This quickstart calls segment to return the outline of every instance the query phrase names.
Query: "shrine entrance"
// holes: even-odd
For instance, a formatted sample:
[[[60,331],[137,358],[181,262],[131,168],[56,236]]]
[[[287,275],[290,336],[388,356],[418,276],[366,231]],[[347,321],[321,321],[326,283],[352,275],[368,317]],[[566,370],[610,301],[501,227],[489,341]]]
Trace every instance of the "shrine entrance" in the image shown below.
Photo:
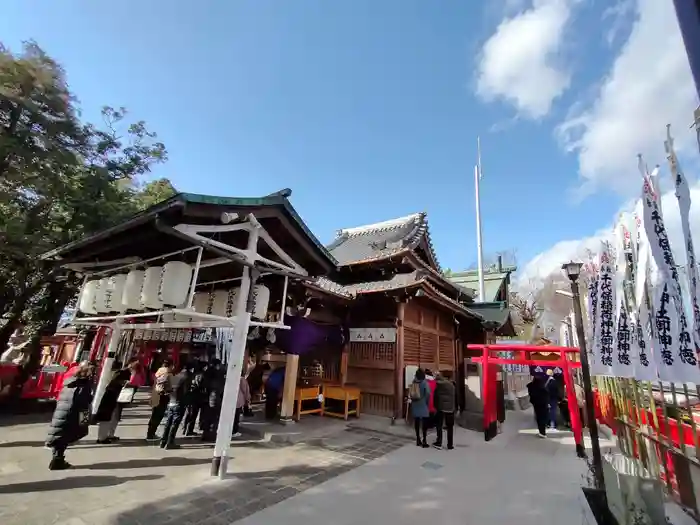
[[[579,457],[586,456],[583,441],[582,426],[571,370],[582,367],[577,357],[579,348],[535,345],[500,344],[496,345],[480,344],[468,344],[467,349],[473,355],[465,360],[465,364],[476,364],[481,366],[481,399],[483,406],[483,429],[486,442],[491,440],[498,435],[498,402],[497,395],[499,371],[503,365],[523,365],[530,366],[531,374],[544,373],[550,368],[556,372],[560,371],[563,376],[570,419],[576,445],[576,450]],[[504,351],[513,357],[506,358],[502,357]],[[474,356],[477,351],[480,355]]]

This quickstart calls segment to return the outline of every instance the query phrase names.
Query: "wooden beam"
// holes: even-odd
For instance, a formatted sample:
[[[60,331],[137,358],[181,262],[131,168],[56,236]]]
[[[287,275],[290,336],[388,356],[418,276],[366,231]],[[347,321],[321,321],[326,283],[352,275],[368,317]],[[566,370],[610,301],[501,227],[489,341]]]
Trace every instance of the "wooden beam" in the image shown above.
[[[400,301],[397,305],[397,318],[396,323],[397,335],[395,353],[396,364],[395,369],[395,404],[394,416],[397,420],[402,418],[403,414],[404,384],[404,322],[405,308],[406,304]]]

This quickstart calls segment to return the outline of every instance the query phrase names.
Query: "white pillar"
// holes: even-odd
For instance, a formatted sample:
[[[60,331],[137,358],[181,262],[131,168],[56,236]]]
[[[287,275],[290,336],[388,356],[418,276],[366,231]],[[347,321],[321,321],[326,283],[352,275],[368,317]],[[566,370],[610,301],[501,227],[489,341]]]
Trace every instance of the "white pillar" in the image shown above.
[[[250,283],[249,268],[245,267],[236,309],[235,324],[230,345],[226,346],[231,350],[227,357],[227,372],[223,395],[221,410],[212,463],[211,475],[217,475],[223,479],[227,471],[228,455],[232,433],[244,356],[251,316],[246,310],[246,305]]]
[[[112,367],[115,359],[115,355],[117,351],[122,330],[117,321],[111,326],[111,335],[106,354],[95,391],[92,404],[92,413],[96,413],[102,398],[111,379],[112,375]]]
[[[227,360],[227,372],[217,433],[211,470],[213,476],[218,475],[222,480],[227,472],[228,455],[232,433],[241,375],[251,315],[247,310],[248,299],[251,287],[251,267],[244,266],[234,314],[235,324],[230,345],[226,345],[231,349]],[[259,235],[258,229],[254,228],[249,233],[247,250],[248,256],[256,254]]]

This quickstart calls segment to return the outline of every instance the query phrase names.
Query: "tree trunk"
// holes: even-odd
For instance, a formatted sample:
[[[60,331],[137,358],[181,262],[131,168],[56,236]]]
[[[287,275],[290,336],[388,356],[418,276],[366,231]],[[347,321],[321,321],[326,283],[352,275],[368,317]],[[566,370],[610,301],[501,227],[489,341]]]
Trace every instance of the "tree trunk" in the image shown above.
[[[61,281],[53,280],[48,283],[46,292],[47,296],[42,302],[41,308],[36,314],[36,318],[33,323],[33,327],[27,335],[30,338],[27,347],[27,353],[30,357],[27,366],[30,371],[34,371],[39,365],[41,350],[41,340],[44,336],[48,336],[52,335],[56,332],[58,323],[66,305],[75,291],[75,288],[65,281]]]
[[[0,353],[4,352],[8,345],[11,337],[14,332],[20,325],[21,318],[25,308],[27,300],[23,302],[15,302],[8,315],[6,324],[0,328]]]

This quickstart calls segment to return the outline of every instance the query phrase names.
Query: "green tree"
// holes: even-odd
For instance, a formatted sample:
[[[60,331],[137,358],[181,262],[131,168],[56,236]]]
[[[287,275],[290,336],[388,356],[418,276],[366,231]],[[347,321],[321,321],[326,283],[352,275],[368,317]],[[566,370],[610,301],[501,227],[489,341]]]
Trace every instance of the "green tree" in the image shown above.
[[[75,275],[39,260],[36,256],[56,246],[68,243],[119,222],[175,188],[165,178],[143,186],[139,178],[148,173],[153,165],[167,160],[166,148],[142,121],[130,124],[125,121],[126,109],[102,108],[102,126],[80,122],[75,96],[68,89],[63,69],[33,42],[25,44],[21,53],[15,54],[0,44],[0,315],[4,322],[0,329],[0,349],[4,349],[11,334],[19,323],[24,322],[33,348],[38,349],[41,336],[53,332],[64,308],[77,292],[78,280]]]
[[[134,201],[139,210],[146,209],[165,200],[166,200],[178,193],[168,178],[164,178],[155,180],[151,181],[143,185],[136,193],[134,197]]]

